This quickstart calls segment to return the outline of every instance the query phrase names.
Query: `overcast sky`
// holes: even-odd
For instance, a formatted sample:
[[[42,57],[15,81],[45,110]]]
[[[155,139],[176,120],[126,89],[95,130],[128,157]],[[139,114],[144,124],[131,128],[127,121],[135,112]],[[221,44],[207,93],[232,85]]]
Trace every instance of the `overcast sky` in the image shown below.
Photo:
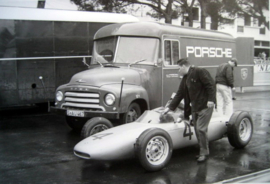
[[[47,9],[58,9],[73,10],[77,10],[77,6],[71,3],[70,0],[46,0],[45,7]],[[0,6],[10,6],[21,7],[25,7],[36,8],[38,0],[0,0]]]

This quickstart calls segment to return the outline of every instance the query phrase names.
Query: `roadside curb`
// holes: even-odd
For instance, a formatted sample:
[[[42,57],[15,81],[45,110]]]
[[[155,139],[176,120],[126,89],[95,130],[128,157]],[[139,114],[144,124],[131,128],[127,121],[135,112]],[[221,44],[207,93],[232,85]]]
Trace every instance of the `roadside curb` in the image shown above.
[[[242,87],[236,87],[236,93],[240,93],[253,92],[261,92],[270,91],[270,85],[267,85],[263,86],[258,86]]]

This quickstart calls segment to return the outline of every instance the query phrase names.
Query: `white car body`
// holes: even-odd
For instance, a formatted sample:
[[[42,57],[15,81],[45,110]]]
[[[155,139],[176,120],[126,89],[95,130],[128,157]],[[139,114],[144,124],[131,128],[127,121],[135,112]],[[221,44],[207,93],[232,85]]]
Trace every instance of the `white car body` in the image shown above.
[[[158,108],[151,111],[145,111],[143,115],[136,121],[131,123],[122,125],[100,132],[89,137],[83,140],[77,144],[74,148],[74,154],[79,157],[86,159],[101,160],[116,160],[125,159],[129,158],[134,157],[134,146],[138,137],[146,130],[152,128],[159,128],[165,130],[170,136],[172,140],[173,145],[173,149],[177,149],[182,148],[188,146],[197,144],[197,139],[195,133],[194,127],[184,122],[179,123],[171,122],[161,123],[159,117],[161,112],[164,108]],[[224,117],[219,115],[217,112],[214,112],[210,121],[208,129],[208,137],[209,141],[213,141],[222,138],[227,131],[227,126]],[[178,112],[170,114],[175,117],[173,118],[176,120],[181,111],[178,110]],[[186,134],[193,134],[191,135],[184,135]]]

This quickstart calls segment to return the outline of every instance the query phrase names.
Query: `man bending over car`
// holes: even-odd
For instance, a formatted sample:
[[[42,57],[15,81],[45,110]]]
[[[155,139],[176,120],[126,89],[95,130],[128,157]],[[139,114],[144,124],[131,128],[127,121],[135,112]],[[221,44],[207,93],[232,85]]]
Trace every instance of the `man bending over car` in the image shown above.
[[[216,101],[216,96],[215,83],[210,74],[206,69],[197,67],[191,66],[187,58],[176,61],[180,68],[179,70],[180,76],[183,76],[177,92],[175,96],[169,106],[161,113],[161,117],[166,114],[171,110],[174,111],[180,103],[183,98],[185,102],[184,112],[185,110],[185,118],[188,118],[189,115],[192,114],[192,118],[198,142],[200,148],[200,152],[198,156],[196,156],[198,162],[204,162],[208,158],[209,152],[207,131],[208,129],[208,125],[210,121]],[[190,110],[190,105],[191,107],[191,113]]]

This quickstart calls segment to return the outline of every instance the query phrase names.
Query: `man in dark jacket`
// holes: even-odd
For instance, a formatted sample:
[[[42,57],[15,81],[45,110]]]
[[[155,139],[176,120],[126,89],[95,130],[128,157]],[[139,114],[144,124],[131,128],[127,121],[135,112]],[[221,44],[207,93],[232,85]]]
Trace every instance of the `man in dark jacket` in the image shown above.
[[[220,114],[224,115],[229,119],[233,113],[232,91],[234,88],[234,79],[233,68],[237,66],[237,60],[236,58],[232,58],[227,62],[229,63],[224,63],[220,65],[217,69],[216,76],[216,88],[217,92],[216,96],[217,100],[217,109]]]
[[[185,103],[190,100],[190,104],[185,104],[185,117],[187,117],[187,113],[189,109],[188,105],[192,106],[191,107],[192,118],[196,134],[200,148],[200,153],[198,157],[198,162],[202,162],[206,160],[209,154],[208,141],[207,131],[208,129],[208,125],[210,121],[216,101],[216,96],[215,85],[214,81],[207,70],[203,68],[199,68],[197,67],[191,66],[187,58],[183,58],[185,59],[181,59],[176,63],[180,66],[179,73],[183,78],[181,82],[178,90],[175,96],[169,106],[162,112],[161,116],[168,113],[170,110],[174,111],[182,99],[185,99]]]

